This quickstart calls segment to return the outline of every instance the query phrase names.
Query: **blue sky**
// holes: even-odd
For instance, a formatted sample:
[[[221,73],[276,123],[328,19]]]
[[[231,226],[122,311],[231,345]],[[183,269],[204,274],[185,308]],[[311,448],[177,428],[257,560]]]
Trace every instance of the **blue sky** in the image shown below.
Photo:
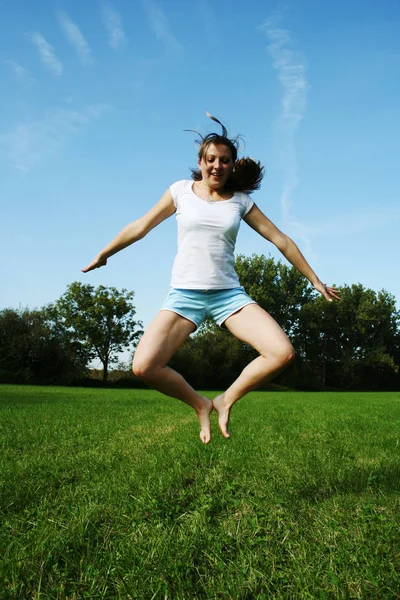
[[[246,144],[241,153],[261,160],[267,171],[261,190],[252,196],[266,215],[295,240],[321,279],[335,285],[359,283],[376,290],[385,289],[400,299],[399,259],[400,253],[400,103],[400,6],[397,0],[324,2],[313,0],[283,3],[257,0],[240,1],[178,0],[68,0],[0,0],[1,45],[0,50],[0,194],[1,210],[0,233],[0,307],[39,307],[56,300],[73,280],[134,290],[138,316],[147,326],[166,296],[176,247],[176,224],[174,216],[143,240],[110,259],[107,267],[85,275],[80,270],[129,222],[145,213],[174,181],[190,177],[189,167],[197,165],[194,136],[182,129],[216,130],[204,113],[208,110],[225,123],[232,135],[242,134]],[[237,253],[280,255],[272,246],[243,224],[238,238]]]

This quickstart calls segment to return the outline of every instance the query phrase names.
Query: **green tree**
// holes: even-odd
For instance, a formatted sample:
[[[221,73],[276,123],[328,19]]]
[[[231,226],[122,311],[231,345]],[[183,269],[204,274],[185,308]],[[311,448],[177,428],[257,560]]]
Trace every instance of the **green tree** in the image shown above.
[[[86,371],[87,357],[80,346],[73,341],[67,331],[59,327],[52,318],[50,311],[46,308],[31,310],[26,308],[17,310],[11,309],[0,310],[0,381],[27,383],[69,383],[82,377]]]
[[[249,295],[276,320],[288,335],[292,334],[296,328],[301,307],[312,299],[314,292],[308,281],[295,267],[287,265],[280,260],[276,261],[271,257],[253,254],[250,258],[240,254],[236,259],[235,268],[241,284]]]
[[[303,373],[311,386],[380,389],[393,386],[399,369],[396,359],[396,352],[399,324],[399,313],[396,309],[394,296],[384,291],[376,292],[359,284],[341,287],[341,301],[337,303],[328,303],[319,296],[303,307],[300,314],[298,330],[293,341],[302,361]]]
[[[328,302],[310,286],[307,280],[297,270],[269,257],[255,255],[248,257],[242,255],[237,258],[235,267],[241,283],[249,294],[279,323],[290,337],[296,351],[296,359],[291,367],[277,378],[276,382],[284,385],[312,389],[330,388],[397,389],[400,382],[400,346],[399,313],[396,309],[394,296],[384,291],[375,292],[359,284],[341,287],[342,300],[338,302]],[[212,323],[207,322],[188,340],[171,360],[171,366],[179,371],[196,387],[225,388],[256,355],[255,351]]]
[[[132,302],[135,293],[123,289],[119,292],[116,288],[100,286],[96,288],[88,284],[74,282],[68,286],[67,290],[53,306],[52,310],[56,321],[60,322],[70,332],[74,339],[87,353],[90,359],[98,358],[103,366],[103,381],[107,381],[110,364],[118,363],[118,355],[124,350],[136,344],[141,333],[142,322],[135,319],[136,310]]]
[[[328,303],[322,296],[316,296],[309,302],[301,307],[295,334],[292,341],[296,349],[297,359],[294,371],[294,378],[298,386],[304,388],[324,389],[328,385],[339,388],[341,384],[343,365],[343,351],[340,340],[343,325],[340,321],[338,303]]]

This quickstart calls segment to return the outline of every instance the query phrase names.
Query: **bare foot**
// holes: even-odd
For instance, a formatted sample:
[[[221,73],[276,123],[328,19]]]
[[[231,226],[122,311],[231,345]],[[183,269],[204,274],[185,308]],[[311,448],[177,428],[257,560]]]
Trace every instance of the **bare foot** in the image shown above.
[[[224,402],[224,394],[217,396],[213,401],[213,406],[218,413],[218,421],[222,434],[226,439],[230,438],[229,423],[230,411],[230,407],[226,406]]]
[[[200,433],[200,437],[201,441],[205,444],[209,444],[211,437],[211,429],[210,414],[213,409],[213,404],[211,400],[205,397],[202,397],[202,404],[197,408],[195,408],[200,424],[201,429]]]

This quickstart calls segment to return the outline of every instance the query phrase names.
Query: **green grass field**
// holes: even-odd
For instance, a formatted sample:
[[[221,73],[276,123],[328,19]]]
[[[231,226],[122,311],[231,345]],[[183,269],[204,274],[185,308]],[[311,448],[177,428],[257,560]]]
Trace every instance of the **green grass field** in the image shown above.
[[[0,386],[1,500],[0,548],[1,558],[0,599],[197,599],[400,598],[400,393],[327,393],[265,392],[249,394],[232,409],[232,439],[223,439],[213,417],[213,439],[207,447],[199,442],[197,420],[188,406],[149,390],[120,390]]]

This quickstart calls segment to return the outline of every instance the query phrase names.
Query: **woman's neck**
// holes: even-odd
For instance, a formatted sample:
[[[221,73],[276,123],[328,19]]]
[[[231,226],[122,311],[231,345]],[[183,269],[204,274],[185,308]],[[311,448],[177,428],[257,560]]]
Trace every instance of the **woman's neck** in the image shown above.
[[[202,179],[197,184],[201,184],[196,188],[202,197],[206,193],[206,199],[228,199],[232,196],[231,192],[227,191],[223,188],[212,188],[206,184]]]

